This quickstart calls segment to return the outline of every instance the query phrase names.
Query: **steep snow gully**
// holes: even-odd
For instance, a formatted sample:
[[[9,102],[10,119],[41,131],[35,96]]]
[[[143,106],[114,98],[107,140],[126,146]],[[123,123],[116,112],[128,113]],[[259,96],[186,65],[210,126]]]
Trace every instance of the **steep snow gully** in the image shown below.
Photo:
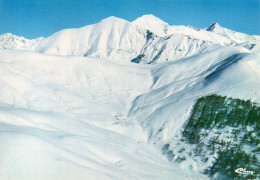
[[[260,103],[260,73],[259,36],[251,36],[226,29],[215,23],[207,28],[199,28],[180,26],[172,26],[151,15],[145,15],[132,22],[127,21],[114,17],[107,18],[96,24],[77,29],[69,29],[60,31],[46,38],[39,38],[30,40],[10,34],[0,35],[0,151],[0,179],[46,180],[51,179],[157,179],[210,179],[203,172],[201,163],[191,159],[180,163],[171,160],[163,150],[164,144],[184,143],[175,137],[181,135],[197,99],[205,95],[215,94],[252,101],[256,103]]]

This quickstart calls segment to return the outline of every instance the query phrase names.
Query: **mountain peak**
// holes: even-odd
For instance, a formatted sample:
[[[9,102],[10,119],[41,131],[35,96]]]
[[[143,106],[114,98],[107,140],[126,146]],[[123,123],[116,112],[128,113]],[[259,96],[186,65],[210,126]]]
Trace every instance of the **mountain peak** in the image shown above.
[[[6,33],[2,35],[0,35],[0,39],[2,40],[6,39],[4,40],[11,39],[17,39],[15,40],[20,39],[26,39],[24,37],[15,35],[11,33]]]
[[[213,31],[220,28],[222,27],[216,22],[214,22],[205,30],[209,31]]]
[[[166,30],[169,25],[165,22],[163,21],[159,18],[151,14],[148,15],[144,15],[138,18],[131,23],[137,26],[147,30],[149,30],[156,34],[160,36],[165,36],[167,31],[168,30]]]
[[[156,22],[159,23],[157,22],[161,23],[165,23],[165,24],[167,23],[163,21],[159,18],[151,14],[146,14],[148,15],[144,15],[140,17],[133,21],[133,23],[141,23],[145,22],[148,23],[146,22],[152,23]]]
[[[111,17],[106,18],[100,21],[103,22],[129,22],[125,20],[114,16],[109,16]]]
[[[17,36],[12,34],[12,33],[6,33],[0,36],[3,37],[12,37]]]

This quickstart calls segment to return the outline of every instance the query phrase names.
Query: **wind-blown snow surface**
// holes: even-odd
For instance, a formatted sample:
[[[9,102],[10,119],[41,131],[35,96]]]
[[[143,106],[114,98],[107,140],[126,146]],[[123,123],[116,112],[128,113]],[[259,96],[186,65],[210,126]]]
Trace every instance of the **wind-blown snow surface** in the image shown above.
[[[201,172],[201,166],[190,160],[177,164],[168,161],[167,156],[163,155],[163,146],[168,143],[174,141],[174,137],[181,132],[197,98],[214,93],[240,99],[250,99],[255,102],[260,102],[260,75],[259,36],[250,36],[232,31],[224,28],[215,23],[205,29],[181,26],[172,26],[149,14],[140,18],[131,23],[124,20],[113,17],[104,20],[97,24],[77,29],[62,30],[47,38],[39,38],[35,40],[30,40],[9,34],[0,36],[0,48],[6,50],[0,50],[0,151],[0,179],[135,179],[207,179]],[[130,63],[136,57],[140,57],[141,64]]]
[[[132,104],[133,99],[140,94],[148,91],[153,81],[150,69],[147,65],[141,66],[131,63],[115,63],[107,61],[78,57],[63,57],[51,56],[28,52],[9,50],[0,50],[0,57],[1,68],[0,89],[1,94],[0,101],[0,133],[1,145],[0,178],[5,179],[104,179],[190,179],[195,175],[187,170],[182,170],[175,165],[169,163],[159,150],[148,144],[142,129],[137,121],[129,121],[126,115]],[[199,174],[194,176],[202,178]]]
[[[182,127],[196,98],[206,94],[216,92],[234,97],[249,98],[259,102],[260,92],[259,56],[251,53],[244,48],[232,47],[224,47],[176,62],[153,65],[143,65],[122,61],[117,62],[79,57],[63,57],[46,55],[31,52],[12,50],[0,50],[1,71],[0,86],[1,97],[0,116],[1,152],[0,175],[2,179],[128,179],[204,179],[204,175],[199,175],[194,165],[193,172],[188,168],[181,169],[175,164],[168,162],[166,157],[162,155],[161,146],[169,141]]]

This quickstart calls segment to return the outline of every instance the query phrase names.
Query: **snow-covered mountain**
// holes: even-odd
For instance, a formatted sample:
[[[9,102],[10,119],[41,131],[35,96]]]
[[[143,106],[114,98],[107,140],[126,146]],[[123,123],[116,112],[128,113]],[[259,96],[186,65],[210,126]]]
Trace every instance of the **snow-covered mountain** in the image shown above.
[[[0,35],[0,94],[0,179],[45,179],[95,179],[162,179],[169,180],[227,178],[233,177],[234,169],[247,167],[239,167],[246,159],[238,163],[232,162],[232,168],[227,173],[219,170],[224,153],[239,155],[249,159],[254,169],[259,167],[259,142],[255,139],[259,135],[260,71],[259,36],[251,36],[226,29],[215,23],[206,28],[199,28],[180,26],[172,26],[151,15],[145,15],[132,22],[113,17],[107,18],[96,24],[77,29],[62,30],[49,37],[30,40],[10,34]],[[227,143],[223,140],[231,141],[230,148],[223,150],[220,143]],[[236,117],[244,117],[243,125],[239,126]],[[224,117],[220,125],[215,120]],[[224,102],[218,107],[217,103],[219,99]],[[247,178],[260,178],[256,171],[255,176]],[[249,118],[250,113],[250,123],[246,122]],[[241,179],[246,176],[238,175]],[[213,149],[212,142],[216,143]],[[190,137],[194,137],[193,142]]]
[[[29,50],[33,50],[36,48],[34,47],[38,45],[38,43],[44,38],[40,37],[42,38],[32,39],[34,40],[25,39],[24,37],[20,37],[12,34],[11,33],[7,33],[0,36],[0,49],[12,49]]]
[[[60,31],[46,38],[40,38],[33,40],[28,40],[24,38],[9,34],[0,35],[0,49],[15,49],[28,50],[55,55],[74,55],[115,60],[123,59],[134,62],[155,63],[169,61],[174,61],[182,58],[209,51],[219,46],[225,46],[238,45],[243,46],[249,49],[254,49],[255,44],[260,40],[259,36],[251,36],[244,34],[235,32],[222,27],[218,24],[214,23],[207,28],[196,29],[191,27],[179,26],[172,26],[152,15],[145,15],[132,22],[129,22],[119,18],[113,17],[107,18],[96,24],[87,26],[77,29],[68,29]]]

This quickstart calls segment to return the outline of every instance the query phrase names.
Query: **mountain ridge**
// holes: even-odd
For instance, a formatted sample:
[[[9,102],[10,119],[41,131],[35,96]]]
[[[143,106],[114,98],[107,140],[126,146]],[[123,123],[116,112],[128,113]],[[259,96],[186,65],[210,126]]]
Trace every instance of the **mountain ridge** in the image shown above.
[[[85,26],[81,28],[65,29],[57,32],[46,38],[39,38],[31,40],[20,37],[14,35],[8,34],[9,40],[6,34],[0,36],[0,49],[16,49],[36,51],[47,54],[60,55],[71,55],[118,60],[126,60],[131,61],[138,57],[143,57],[138,60],[139,63],[156,63],[170,61],[175,61],[182,58],[192,56],[200,53],[209,51],[216,46],[236,46],[253,47],[251,50],[259,50],[259,47],[255,47],[251,44],[258,44],[260,38],[257,36],[252,36],[239,33],[223,28],[215,22],[205,29],[199,28],[199,29],[183,26],[172,26],[158,18],[152,15],[144,15],[131,22],[113,16],[106,18],[95,24]],[[187,47],[193,47],[192,49]]]

